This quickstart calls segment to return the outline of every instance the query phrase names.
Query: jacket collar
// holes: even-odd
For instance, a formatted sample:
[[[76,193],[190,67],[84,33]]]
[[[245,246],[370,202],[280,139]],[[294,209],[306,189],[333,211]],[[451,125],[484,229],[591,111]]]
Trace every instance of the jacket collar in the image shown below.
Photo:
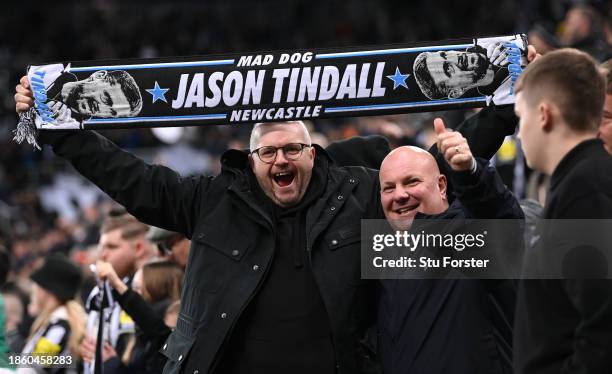
[[[463,207],[459,200],[460,199],[456,199],[451,202],[446,210],[438,214],[428,214],[417,212],[414,219],[425,220],[435,220],[446,219],[463,218],[462,215],[464,215]]]
[[[594,151],[604,151],[602,141],[594,138],[581,142],[567,153],[562,159],[555,169],[551,177],[550,186],[551,191],[555,189],[560,184],[564,177],[570,173],[574,168],[577,163],[586,158],[585,156]]]

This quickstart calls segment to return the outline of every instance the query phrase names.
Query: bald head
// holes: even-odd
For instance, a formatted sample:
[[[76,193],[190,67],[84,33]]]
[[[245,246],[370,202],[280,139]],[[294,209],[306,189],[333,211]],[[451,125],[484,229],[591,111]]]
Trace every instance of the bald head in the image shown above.
[[[396,149],[389,153],[382,163],[380,169],[381,203],[386,217],[393,227],[399,230],[405,230],[409,228],[417,212],[428,214],[438,214],[444,212],[448,207],[446,195],[446,177],[442,175],[434,158],[429,152],[416,147],[405,146]]]
[[[390,152],[384,159],[381,165],[381,172],[385,169],[404,166],[415,167],[421,167],[430,171],[430,173],[439,175],[440,173],[438,165],[432,154],[425,150],[414,146],[403,146],[397,148]]]

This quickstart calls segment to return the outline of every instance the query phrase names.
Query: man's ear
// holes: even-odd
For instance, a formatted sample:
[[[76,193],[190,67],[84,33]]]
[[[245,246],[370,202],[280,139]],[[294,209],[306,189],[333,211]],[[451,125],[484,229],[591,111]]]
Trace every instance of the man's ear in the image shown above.
[[[133,247],[136,259],[137,258],[141,258],[143,254],[144,250],[144,244],[141,239],[135,239],[133,243]]]
[[[453,88],[449,90],[448,95],[449,98],[458,98],[462,96],[464,94],[465,90],[466,89],[458,88]]]
[[[442,197],[446,202],[447,198],[447,179],[445,175],[444,174],[440,174],[438,178],[438,187],[442,196]]]
[[[316,155],[316,150],[314,146],[310,146],[312,147],[309,147],[309,151],[311,155],[311,158],[314,159]]]
[[[538,118],[540,126],[544,132],[550,132],[553,127],[553,109],[552,105],[548,102],[541,102],[538,106]]]

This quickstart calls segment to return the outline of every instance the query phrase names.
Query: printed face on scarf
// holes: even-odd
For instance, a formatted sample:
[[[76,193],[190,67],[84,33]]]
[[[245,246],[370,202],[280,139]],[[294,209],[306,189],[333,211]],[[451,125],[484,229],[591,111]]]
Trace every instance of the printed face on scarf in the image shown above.
[[[604,109],[602,119],[599,127],[598,136],[603,142],[604,146],[608,153],[612,154],[612,94],[607,94],[605,100]]]
[[[440,174],[436,161],[429,152],[415,147],[404,146],[396,149],[390,153],[382,162],[379,175],[382,207],[386,218],[395,230],[406,230],[410,228],[417,212],[428,214],[438,214],[444,212],[448,207],[446,195],[446,177]]]
[[[97,71],[88,78],[80,81],[65,83],[62,89],[63,102],[73,111],[85,116],[93,116],[105,118],[120,117],[124,117],[130,115],[131,111],[130,104],[126,96],[120,83],[106,71]]]
[[[289,160],[282,149],[277,150],[276,157],[273,163],[264,163],[257,154],[253,153],[249,156],[249,162],[260,186],[265,194],[276,204],[282,207],[292,206],[300,202],[304,195],[311,179],[315,155],[315,148],[306,146],[297,160]],[[291,143],[310,144],[310,137],[306,130],[300,122],[262,125],[253,131],[261,131],[253,150],[266,146],[282,147]]]
[[[485,55],[475,52],[443,51],[432,53],[427,53],[427,68],[436,85],[444,92],[448,92],[448,97],[453,98],[459,97],[466,91],[475,86],[482,86],[492,83],[493,72],[489,67],[489,63]]]

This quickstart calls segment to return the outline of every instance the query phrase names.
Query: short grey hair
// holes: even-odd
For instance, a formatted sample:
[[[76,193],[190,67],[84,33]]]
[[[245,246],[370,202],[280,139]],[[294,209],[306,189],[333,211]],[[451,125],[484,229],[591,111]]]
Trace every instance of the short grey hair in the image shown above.
[[[280,125],[284,126],[294,124],[299,124],[304,132],[305,138],[305,142],[309,145],[311,145],[311,138],[308,130],[306,126],[303,121],[287,121],[283,122],[256,123],[253,128],[251,132],[249,146],[252,152],[257,146],[262,135],[269,129],[275,126]]]

